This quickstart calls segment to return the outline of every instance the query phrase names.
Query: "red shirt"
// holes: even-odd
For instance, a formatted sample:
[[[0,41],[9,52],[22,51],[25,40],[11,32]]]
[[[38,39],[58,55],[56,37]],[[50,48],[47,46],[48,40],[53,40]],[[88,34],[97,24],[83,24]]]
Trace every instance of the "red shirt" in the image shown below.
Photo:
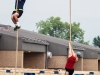
[[[73,55],[67,59],[67,62],[65,68],[70,69],[74,69],[74,65],[76,61],[76,59]]]

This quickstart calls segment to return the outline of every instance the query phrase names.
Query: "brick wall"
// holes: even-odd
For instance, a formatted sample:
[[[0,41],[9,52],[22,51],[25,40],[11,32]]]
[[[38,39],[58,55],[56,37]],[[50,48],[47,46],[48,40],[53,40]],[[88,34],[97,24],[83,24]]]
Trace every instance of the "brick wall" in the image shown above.
[[[65,68],[65,67],[67,56],[54,56],[50,59],[48,59],[48,68]]]
[[[83,70],[86,71],[98,71],[98,59],[83,59]]]
[[[41,69],[45,68],[45,53],[35,53],[37,52],[31,53],[24,53],[24,61],[23,58],[23,51],[19,51],[18,54],[18,66],[19,68],[24,66],[24,68],[34,68],[32,69],[36,68],[34,69],[38,68],[36,69]],[[83,71],[97,71],[99,70],[100,72],[100,66],[99,68],[100,64],[100,59],[98,62],[98,59],[83,59],[83,61],[81,57],[79,60],[75,65],[75,70],[82,70],[82,60],[83,62]],[[15,56],[16,54],[15,53],[17,52],[13,51],[0,51],[0,68],[11,67],[9,68],[14,68],[15,66]],[[48,68],[65,68],[65,66],[67,58],[66,56],[54,56],[50,59],[48,59],[48,63],[47,64]]]
[[[48,59],[48,68],[65,68],[66,60],[67,62],[67,57],[65,56],[54,56],[50,59]],[[80,58],[79,60],[75,65],[75,70],[79,70],[77,71],[82,70],[82,59],[84,58]]]
[[[33,52],[31,53],[24,53],[24,68],[28,68],[39,69],[44,69],[45,67],[45,53],[39,53]]]
[[[15,67],[15,63],[16,53],[15,51],[0,51],[0,67],[3,68],[7,67],[12,68],[14,68]],[[18,61],[17,65],[19,68],[23,67],[23,51],[19,51],[18,54]]]
[[[75,64],[75,70],[78,71],[82,71],[83,69],[83,65],[82,67],[83,63],[83,58],[79,58],[79,59]]]
[[[100,71],[100,60],[98,60],[98,71]]]

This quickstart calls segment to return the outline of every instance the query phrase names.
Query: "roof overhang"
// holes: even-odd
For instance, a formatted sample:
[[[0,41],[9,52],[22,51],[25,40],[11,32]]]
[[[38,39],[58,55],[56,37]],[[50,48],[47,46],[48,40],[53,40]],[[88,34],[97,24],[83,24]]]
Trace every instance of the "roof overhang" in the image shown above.
[[[49,45],[49,43],[45,40],[35,38],[33,39],[23,37],[22,39],[24,43],[32,43],[30,44],[34,43],[46,45]]]

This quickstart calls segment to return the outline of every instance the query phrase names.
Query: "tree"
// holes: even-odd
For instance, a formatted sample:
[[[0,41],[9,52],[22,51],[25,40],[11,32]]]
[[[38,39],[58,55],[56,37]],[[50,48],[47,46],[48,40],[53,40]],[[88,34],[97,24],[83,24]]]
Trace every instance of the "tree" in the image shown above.
[[[93,41],[93,45],[99,47],[100,47],[100,36],[98,36],[94,38]]]
[[[70,23],[69,25],[66,21],[65,23],[60,20],[60,17],[55,17],[57,18],[52,17],[48,18],[46,21],[43,21],[43,20],[37,23],[36,24],[36,25],[38,29],[38,33],[39,33],[52,36],[55,37],[69,40],[70,38]],[[84,34],[84,29],[83,31],[80,27],[80,23],[75,23],[75,22],[71,24],[72,28],[71,32],[72,30],[72,38],[71,36],[72,40],[73,41],[74,41],[85,44],[89,44],[89,42],[84,42],[84,36],[83,38]]]

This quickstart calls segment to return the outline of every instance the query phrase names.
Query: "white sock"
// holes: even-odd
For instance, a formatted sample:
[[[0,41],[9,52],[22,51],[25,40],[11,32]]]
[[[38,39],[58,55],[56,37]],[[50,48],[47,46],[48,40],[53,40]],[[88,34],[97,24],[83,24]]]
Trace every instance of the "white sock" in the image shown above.
[[[18,21],[16,25],[16,26],[20,26]]]

